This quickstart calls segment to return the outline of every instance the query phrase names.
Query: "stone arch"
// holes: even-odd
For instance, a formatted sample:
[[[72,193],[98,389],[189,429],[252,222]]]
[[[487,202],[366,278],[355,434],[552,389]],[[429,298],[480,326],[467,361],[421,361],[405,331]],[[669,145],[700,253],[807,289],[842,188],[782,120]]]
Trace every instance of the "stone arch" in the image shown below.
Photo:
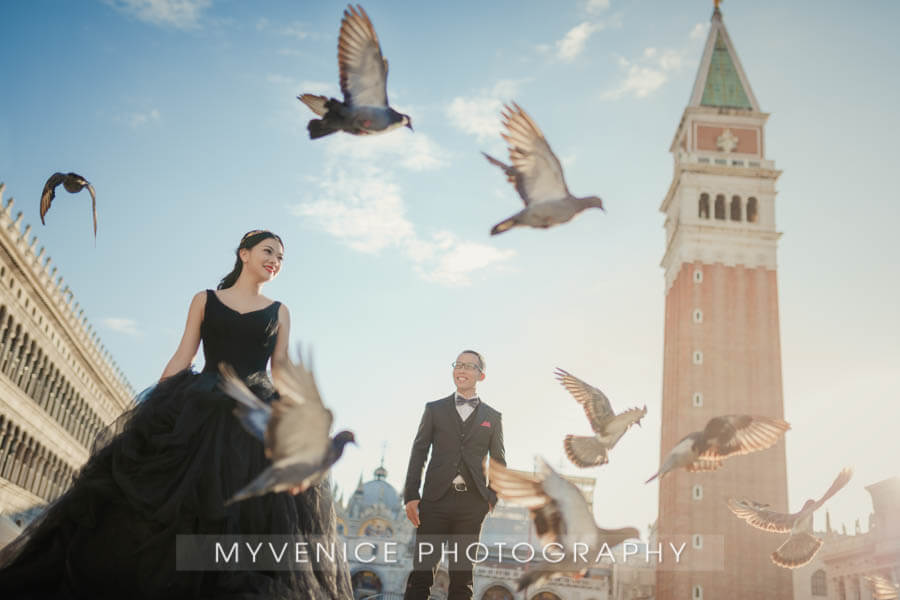
[[[351,582],[354,598],[359,598],[382,593],[384,587],[381,578],[374,570],[366,568],[362,568],[351,574]]]
[[[754,223],[758,222],[758,202],[756,198],[752,196],[748,198],[746,210],[746,218],[747,222]]]
[[[514,600],[515,597],[513,591],[504,585],[499,583],[494,583],[484,591],[479,600]]]
[[[824,569],[818,569],[812,574],[810,582],[811,586],[811,594],[814,596],[820,596],[827,597],[827,578]]]
[[[742,215],[742,201],[740,195],[733,195],[730,206],[730,220],[735,221],[741,221]]]
[[[714,216],[716,220],[725,220],[726,216],[725,211],[725,194],[717,194],[715,201]]]
[[[534,595],[530,597],[530,600],[563,600],[560,596],[553,592],[548,590],[543,590],[545,591],[540,591]]]
[[[698,207],[698,218],[709,219],[710,215],[710,203],[709,194],[704,192],[700,196]]]

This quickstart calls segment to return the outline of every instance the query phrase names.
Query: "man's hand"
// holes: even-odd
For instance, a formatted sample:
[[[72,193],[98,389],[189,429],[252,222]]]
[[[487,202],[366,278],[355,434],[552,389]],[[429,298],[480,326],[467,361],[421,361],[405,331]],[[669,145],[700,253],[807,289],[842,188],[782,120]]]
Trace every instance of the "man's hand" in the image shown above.
[[[419,506],[420,500],[418,499],[407,502],[405,506],[406,514],[409,520],[415,527],[419,527],[420,523],[419,514]]]

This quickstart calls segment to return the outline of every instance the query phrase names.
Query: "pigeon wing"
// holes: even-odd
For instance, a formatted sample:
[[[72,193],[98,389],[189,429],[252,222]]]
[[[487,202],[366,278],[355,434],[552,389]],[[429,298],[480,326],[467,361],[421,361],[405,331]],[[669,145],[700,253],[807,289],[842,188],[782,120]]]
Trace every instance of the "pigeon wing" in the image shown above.
[[[791,531],[797,518],[797,514],[788,514],[766,509],[766,506],[752,500],[731,498],[727,502],[729,509],[738,517],[744,520],[750,525],[761,530],[777,533],[787,533]]]
[[[535,477],[507,469],[503,464],[491,459],[490,464],[490,487],[495,490],[500,498],[510,502],[533,510],[546,506],[552,499],[544,492],[539,480]]]
[[[606,422],[614,416],[609,400],[601,391],[560,368],[556,368],[555,374],[558,380],[583,407],[593,430],[597,433],[603,433]]]
[[[55,188],[65,180],[65,174],[57,172],[50,176],[46,182],[43,188],[40,206],[40,216],[43,224],[45,224],[45,220],[44,218],[50,207],[55,196]]]
[[[870,590],[874,600],[898,600],[898,587],[894,584],[886,577],[880,574],[866,575],[864,578]]]
[[[305,93],[297,97],[302,102],[319,117],[324,117],[328,110],[326,105],[328,101],[328,98],[324,96]]]
[[[238,405],[233,412],[247,430],[261,441],[265,439],[265,433],[272,411],[271,407],[261,401],[237,375],[233,368],[226,363],[220,363],[219,367],[222,377],[220,385],[223,391],[237,401]]]
[[[851,480],[853,473],[853,469],[849,467],[844,467],[835,479],[832,484],[822,497],[818,500],[808,510],[808,512],[813,512],[822,506],[829,499],[844,487]]]
[[[345,104],[352,106],[371,106],[387,108],[388,104],[386,91],[387,63],[383,57],[375,30],[367,14],[361,6],[354,7],[350,5],[344,12],[340,31],[338,47],[338,57],[341,89],[344,95]]]
[[[97,221],[98,223],[97,215],[96,196],[95,191],[93,187],[90,183],[86,183],[85,186],[88,190],[91,196],[92,200],[93,229],[95,240],[97,235]]]
[[[512,165],[517,170],[516,187],[526,205],[563,199],[570,196],[564,177],[561,165],[535,122],[516,104],[512,102],[512,107],[504,105],[503,124],[507,131],[501,135],[508,144],[509,155]]]
[[[543,459],[539,457],[538,462],[542,479],[541,486],[545,494],[551,499],[551,503],[559,514],[558,536],[564,538],[556,540],[569,549],[575,541],[587,543],[591,546],[596,545],[598,530],[584,495],[575,485],[561,476]]]
[[[326,455],[330,443],[329,434],[333,419],[332,413],[324,407],[313,373],[303,365],[302,353],[297,353],[300,357],[296,363],[291,362],[279,368],[275,386],[281,398],[273,403],[273,412],[266,434],[266,446],[274,462],[289,459],[293,462],[308,462],[319,465]]]
[[[776,444],[785,431],[790,430],[790,425],[782,419],[745,415],[727,415],[711,419],[707,424],[704,430],[704,438],[709,446],[700,456],[700,460],[718,460],[735,455],[741,455],[767,449]]]

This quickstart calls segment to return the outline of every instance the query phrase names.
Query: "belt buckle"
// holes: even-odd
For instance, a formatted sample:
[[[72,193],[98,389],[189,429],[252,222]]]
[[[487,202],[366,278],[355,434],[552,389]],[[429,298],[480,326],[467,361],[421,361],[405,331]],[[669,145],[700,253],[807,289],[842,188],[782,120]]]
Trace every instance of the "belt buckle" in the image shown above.
[[[465,483],[452,483],[454,491],[459,492],[466,492],[467,490],[467,484]]]

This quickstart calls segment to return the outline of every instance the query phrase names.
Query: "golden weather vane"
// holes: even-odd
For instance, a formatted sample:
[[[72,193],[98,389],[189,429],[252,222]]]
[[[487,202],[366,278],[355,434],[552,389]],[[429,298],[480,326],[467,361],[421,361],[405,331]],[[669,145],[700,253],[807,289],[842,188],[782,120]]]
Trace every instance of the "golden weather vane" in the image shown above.
[[[714,8],[717,12],[719,10],[719,6],[722,1],[723,0],[713,0],[714,4]]]

